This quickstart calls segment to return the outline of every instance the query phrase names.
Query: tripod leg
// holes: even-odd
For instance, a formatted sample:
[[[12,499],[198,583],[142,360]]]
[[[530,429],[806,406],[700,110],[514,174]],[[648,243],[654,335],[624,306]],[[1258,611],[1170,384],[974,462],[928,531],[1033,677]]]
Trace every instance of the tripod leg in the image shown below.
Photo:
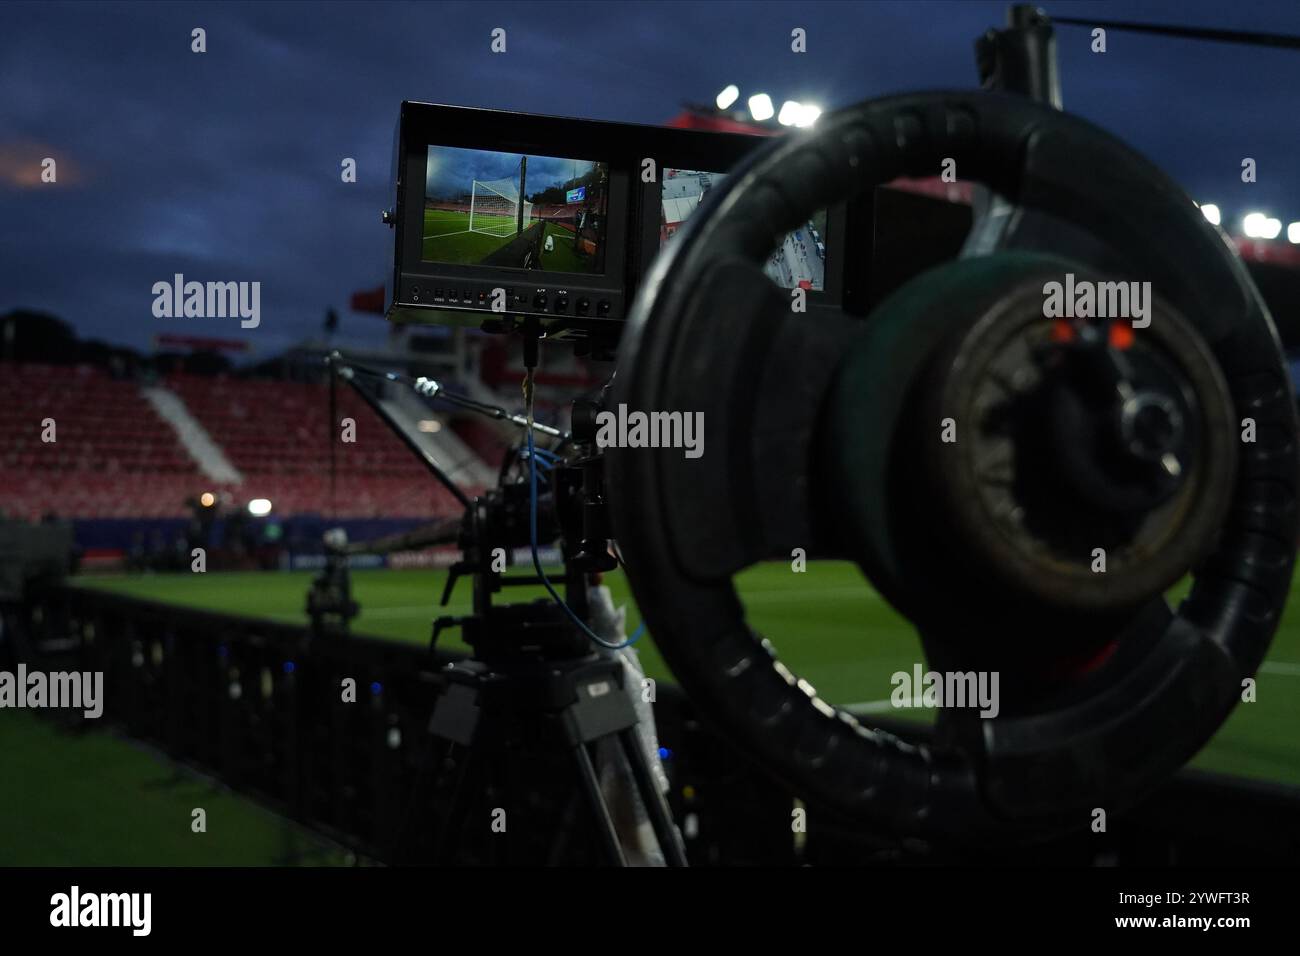
[[[664,857],[669,866],[683,867],[688,865],[684,848],[663,794],[657,785],[651,773],[635,727],[618,732],[618,738],[625,756],[631,768],[644,805]]]
[[[460,761],[452,788],[447,813],[435,843],[434,862],[439,865],[452,863],[458,838],[468,806],[468,797],[469,789],[467,785],[474,756],[474,746],[460,747],[453,744],[448,749],[448,756],[459,751]]]
[[[580,796],[576,792],[571,794],[565,805],[562,815],[560,824],[556,829],[547,860],[546,867],[557,867],[563,865],[565,853],[568,847],[570,834],[574,828],[579,809]]]
[[[584,743],[579,742],[572,747],[582,788],[595,818],[602,846],[611,864],[618,866],[628,866],[612,819],[600,789],[598,778],[593,763]]]
[[[409,834],[412,819],[417,813],[427,809],[438,775],[434,767],[438,752],[442,750],[441,742],[429,736],[425,741],[424,752],[419,762],[415,781],[398,822],[391,830],[388,861],[391,865],[401,865],[410,861],[410,854],[405,850],[404,842]],[[435,832],[435,849],[440,834]]]

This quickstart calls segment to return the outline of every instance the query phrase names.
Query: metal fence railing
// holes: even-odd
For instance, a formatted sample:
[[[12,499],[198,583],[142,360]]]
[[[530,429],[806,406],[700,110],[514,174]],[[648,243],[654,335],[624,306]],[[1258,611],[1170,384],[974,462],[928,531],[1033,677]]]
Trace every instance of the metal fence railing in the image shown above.
[[[103,717],[87,723],[95,727],[113,726],[373,861],[414,864],[433,859],[437,819],[446,794],[428,781],[439,776],[440,755],[426,728],[452,656],[376,638],[316,634],[299,626],[146,601],[73,586],[56,585],[39,590],[25,602],[0,604],[0,670],[10,657],[49,671],[103,672]],[[676,687],[660,683],[654,710],[671,784],[670,802],[693,863],[745,864],[942,862],[963,860],[970,851],[879,833],[808,807],[806,834],[791,832],[792,793],[757,769],[697,716],[694,707]],[[1300,849],[1300,793],[1296,789],[1186,770],[1139,806],[1117,818],[1104,838],[1088,833],[1026,848],[1007,847],[991,852],[1010,861],[1088,865],[1103,857],[1141,862],[1213,864],[1243,856],[1255,863],[1291,863]],[[560,776],[544,767],[521,783],[521,793],[546,792]],[[582,862],[582,848],[570,846],[565,861]],[[1215,826],[1207,830],[1200,821],[1214,808]],[[903,723],[880,721],[902,731]]]

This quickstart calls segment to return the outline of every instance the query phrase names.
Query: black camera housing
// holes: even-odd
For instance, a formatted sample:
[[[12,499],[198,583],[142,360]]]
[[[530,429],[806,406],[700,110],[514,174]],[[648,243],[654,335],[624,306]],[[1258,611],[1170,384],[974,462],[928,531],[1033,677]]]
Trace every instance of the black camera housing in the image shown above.
[[[394,267],[386,292],[387,317],[392,321],[481,328],[491,331],[510,331],[522,317],[536,317],[548,338],[615,340],[636,292],[661,246],[660,217],[663,172],[671,168],[724,174],[767,138],[758,135],[679,129],[410,102],[402,103],[394,153],[394,209],[384,216],[395,231]],[[547,158],[562,157],[604,164],[608,172],[601,261],[589,272],[566,272],[481,263],[471,264],[431,261],[423,257],[426,165],[431,147],[446,147]],[[806,289],[807,309],[839,308],[844,293],[845,209],[840,207],[826,211],[823,289]]]

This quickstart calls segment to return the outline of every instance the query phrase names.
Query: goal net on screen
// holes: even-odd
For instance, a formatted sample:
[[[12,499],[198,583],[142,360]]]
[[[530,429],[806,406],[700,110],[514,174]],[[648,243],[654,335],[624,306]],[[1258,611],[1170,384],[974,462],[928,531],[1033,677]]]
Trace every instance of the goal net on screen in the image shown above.
[[[519,226],[519,209],[521,202],[519,195],[517,178],[506,178],[487,182],[476,180],[472,182],[469,228],[471,232],[503,237],[515,234]],[[523,224],[525,228],[532,218],[532,204],[523,200]]]

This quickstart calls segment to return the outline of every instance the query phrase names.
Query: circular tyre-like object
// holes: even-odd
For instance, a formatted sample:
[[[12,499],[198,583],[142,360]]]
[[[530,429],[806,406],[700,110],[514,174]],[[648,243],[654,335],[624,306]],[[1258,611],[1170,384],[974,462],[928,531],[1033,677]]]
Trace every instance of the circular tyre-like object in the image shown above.
[[[1086,826],[1090,808],[1130,802],[1181,765],[1218,729],[1266,652],[1288,591],[1297,536],[1295,411],[1286,370],[1268,312],[1233,250],[1167,176],[1107,133],[1079,119],[1013,96],[985,93],[922,93],[869,102],[822,118],[815,132],[775,139],[715,188],[652,270],[624,334],[612,401],[634,410],[703,413],[708,439],[699,458],[662,448],[608,448],[608,499],[634,594],[659,648],[694,703],[734,741],[808,800],[891,830],[976,839]],[[996,493],[980,486],[976,466],[904,437],[950,525],[956,551],[983,556],[1003,595],[995,608],[957,583],[917,574],[916,542],[943,548],[942,528],[908,532],[907,477],[895,469],[902,424],[951,402],[972,410],[1002,347],[1024,331],[992,309],[965,308],[966,323],[945,320],[939,307],[891,308],[891,321],[790,310],[790,296],[767,280],[760,267],[780,236],[823,209],[900,176],[928,175],[953,157],[961,174],[1096,238],[1105,260],[1070,257],[1080,270],[1152,284],[1163,328],[1140,347],[1158,396],[1119,410],[1114,433],[1139,460],[1177,451],[1195,462],[1196,484],[1120,488],[1156,502],[1134,520],[1155,522],[1135,539],[1153,546],[1118,557],[1127,582],[1108,594],[1071,591],[1072,553],[1055,580],[1017,581],[1016,562],[1041,562],[1059,542],[1042,524],[987,540]],[[998,717],[945,724],[931,741],[901,739],[827,703],[779,662],[770,645],[749,627],[731,578],[743,567],[799,549],[854,558],[887,598],[918,624],[932,667],[1013,665],[1025,641],[990,650],[989,622],[1014,629],[1021,610],[1035,633],[1056,626],[1086,651],[1089,637],[1109,650],[1068,679],[1011,681]],[[1199,553],[1192,592],[1175,612],[1153,593]],[[1026,277],[1021,264],[984,267],[990,302]],[[1066,468],[1081,500],[1097,495],[1096,477]],[[1240,441],[1241,420],[1252,419],[1255,441]],[[939,385],[918,398],[915,384]],[[964,620],[964,644],[951,632]]]

